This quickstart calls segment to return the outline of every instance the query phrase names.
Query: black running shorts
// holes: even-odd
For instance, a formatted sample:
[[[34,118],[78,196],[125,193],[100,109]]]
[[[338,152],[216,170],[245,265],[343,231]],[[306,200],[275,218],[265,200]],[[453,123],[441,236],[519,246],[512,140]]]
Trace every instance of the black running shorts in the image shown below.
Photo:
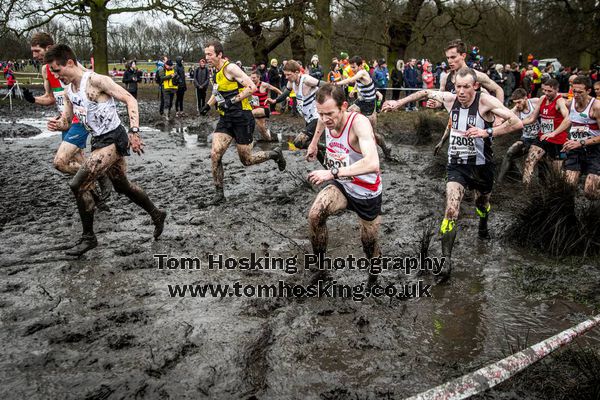
[[[369,199],[360,199],[350,196],[346,191],[343,185],[334,179],[331,183],[338,188],[346,198],[348,204],[346,208],[347,210],[354,211],[362,220],[369,221],[375,220],[381,213],[382,197],[381,193],[376,197]]]
[[[241,110],[232,115],[227,113],[220,118],[215,129],[215,132],[225,133],[233,137],[237,144],[245,145],[252,143],[255,123],[251,110]]]
[[[463,187],[478,191],[482,194],[490,194],[493,188],[495,169],[495,165],[489,162],[483,165],[470,165],[448,164],[447,167],[447,182],[456,182],[462,185]]]

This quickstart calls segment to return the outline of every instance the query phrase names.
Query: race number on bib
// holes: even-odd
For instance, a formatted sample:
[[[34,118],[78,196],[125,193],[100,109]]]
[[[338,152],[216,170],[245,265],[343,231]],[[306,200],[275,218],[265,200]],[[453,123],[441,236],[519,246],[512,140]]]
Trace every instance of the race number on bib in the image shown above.
[[[259,99],[258,97],[253,95],[250,99],[250,103],[252,107],[259,107],[260,103]]]
[[[327,151],[325,163],[325,167],[330,170],[335,167],[339,169],[343,167],[346,167],[350,165],[349,155],[345,153],[335,153]],[[339,178],[339,180],[350,180],[353,178],[347,177],[343,178]]]
[[[212,92],[213,90],[213,95],[218,104],[220,104],[224,103],[225,100],[221,93],[218,90],[218,83],[214,83],[213,85]]]
[[[578,140],[585,139],[591,136],[589,126],[587,125],[584,125],[580,126],[572,126],[570,130],[570,139],[574,140]]]
[[[53,95],[55,99],[55,103],[60,113],[64,112],[65,98],[65,94],[64,89],[59,90],[53,91]]]
[[[475,144],[475,138],[465,137],[466,132],[452,129],[450,138],[449,153],[450,156],[457,157],[462,159],[466,159],[468,157],[476,156],[477,152]]]
[[[73,104],[73,111],[74,115],[78,118],[79,122],[82,123],[85,129],[91,132],[91,129],[88,124],[87,117],[87,109],[81,106],[80,106]]]
[[[540,123],[540,129],[542,133],[543,134],[547,134],[553,132],[555,128],[554,127],[554,120],[552,119],[547,119],[541,118]]]
[[[540,129],[540,128],[538,123],[534,123],[532,124],[526,125],[523,127],[522,136],[525,138],[531,139],[535,139]]]

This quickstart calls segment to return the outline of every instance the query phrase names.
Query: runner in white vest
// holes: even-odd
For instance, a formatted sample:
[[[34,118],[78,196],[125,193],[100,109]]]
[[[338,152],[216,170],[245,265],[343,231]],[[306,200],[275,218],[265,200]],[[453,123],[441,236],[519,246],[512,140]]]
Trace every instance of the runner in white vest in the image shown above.
[[[569,118],[571,125],[568,139],[563,146],[562,151],[567,151],[567,160],[565,161],[566,179],[573,186],[577,186],[581,173],[588,173],[584,186],[584,195],[591,200],[600,200],[600,101],[590,96],[592,86],[590,78],[585,76],[577,76],[572,83],[573,98],[567,105],[570,111]]]
[[[124,156],[129,155],[129,146],[137,154],[143,153],[143,143],[139,135],[139,118],[137,102],[133,96],[109,77],[89,71],[83,72],[77,64],[75,53],[67,46],[60,44],[51,48],[45,55],[45,61],[66,87],[65,112],[58,118],[49,120],[48,125],[49,130],[67,130],[74,114],[78,117],[80,121],[92,136],[91,145],[92,152],[84,161],[70,184],[75,197],[83,228],[82,238],[65,254],[79,256],[97,246],[97,241],[93,228],[94,205],[96,200],[92,189],[97,176],[105,174],[109,177],[116,191],[125,195],[133,202],[144,209],[151,217],[155,226],[154,239],[158,238],[163,230],[166,212],[158,210],[142,189],[128,180],[126,174],[126,165]],[[130,126],[128,135],[118,116],[114,98],[127,104]]]
[[[438,278],[441,281],[448,279],[451,268],[450,258],[456,234],[455,224],[465,189],[470,188],[476,191],[476,211],[479,216],[479,238],[489,238],[487,222],[490,209],[489,202],[493,186],[494,174],[493,154],[491,148],[492,138],[523,128],[523,124],[516,115],[506,108],[500,100],[486,93],[477,92],[477,76],[473,70],[465,67],[456,72],[455,87],[456,93],[423,90],[396,101],[388,101],[383,104],[382,111],[393,111],[409,103],[425,99],[433,99],[441,102],[450,114],[451,128],[448,155],[446,197],[447,201],[444,220],[441,225],[442,255],[446,257],[445,268]],[[501,118],[505,121],[497,127],[492,127],[495,117]]]
[[[378,234],[381,220],[382,186],[379,170],[379,160],[373,131],[369,120],[361,114],[347,111],[348,106],[343,89],[326,83],[316,94],[317,111],[319,115],[319,125],[307,151],[307,160],[311,161],[316,159],[320,134],[324,128],[326,136],[326,154],[325,165],[327,169],[315,170],[307,176],[312,184],[319,185],[326,182],[331,182],[317,196],[309,212],[309,222],[310,238],[314,254],[320,256],[322,261],[326,252],[328,236],[326,222],[329,216],[339,211],[347,209],[355,212],[359,218],[362,245],[367,258],[378,257],[380,253]],[[313,278],[317,279],[322,278],[327,273],[321,268]],[[369,282],[374,284],[375,276],[370,275]]]

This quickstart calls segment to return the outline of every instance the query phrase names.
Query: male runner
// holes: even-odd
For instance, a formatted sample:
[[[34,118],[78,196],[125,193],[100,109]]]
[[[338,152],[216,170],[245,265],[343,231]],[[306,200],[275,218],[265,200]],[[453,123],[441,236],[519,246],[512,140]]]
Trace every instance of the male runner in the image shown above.
[[[571,125],[569,132],[569,138],[563,146],[562,150],[567,152],[567,160],[565,161],[566,177],[567,182],[576,187],[581,173],[588,172],[584,187],[584,195],[591,200],[600,200],[600,129],[599,125],[600,117],[600,101],[590,96],[592,86],[590,78],[585,76],[578,76],[574,79],[572,88],[573,98],[567,105],[570,111],[569,118]]]
[[[445,53],[450,71],[448,74],[444,75],[440,81],[440,91],[455,93],[455,75],[457,70],[467,67],[465,60],[467,56],[467,45],[460,39],[456,39],[449,42],[446,48]],[[480,71],[474,70],[479,84],[478,91],[481,87],[504,103],[504,93],[501,87],[487,76],[488,75]],[[437,154],[449,136],[451,121],[449,121],[445,131],[439,142],[435,147],[433,155]],[[442,105],[439,102],[429,100],[426,105],[434,109]]]
[[[546,154],[551,158],[554,169],[557,173],[561,173],[563,161],[567,156],[562,149],[568,135],[567,130],[570,124],[569,117],[569,110],[565,103],[565,100],[558,93],[558,82],[554,79],[549,79],[542,84],[542,89],[543,95],[531,114],[523,122],[524,125],[533,124],[539,117],[540,123],[540,128],[537,139],[532,145],[526,159],[523,175],[523,183],[530,185],[534,168],[541,158]]]
[[[521,138],[514,143],[508,150],[503,160],[497,180],[498,185],[502,182],[505,175],[513,164],[515,159],[525,156],[536,139],[539,131],[539,124],[537,120],[536,121],[523,127]],[[527,98],[527,92],[522,88],[517,88],[512,94],[511,99],[515,106],[510,110],[522,120],[526,119],[533,111],[539,100],[538,98]]]
[[[62,141],[53,160],[53,164],[56,169],[66,174],[73,175],[78,171],[84,158],[84,151],[89,133],[74,115],[70,128],[62,134]],[[46,63],[41,69],[45,94],[36,98],[26,87],[23,91],[24,99],[33,104],[48,106],[56,104],[59,114],[64,112],[65,92],[58,78],[50,72],[50,67]],[[55,44],[52,36],[45,32],[37,32],[31,38],[31,49],[33,58],[40,62],[44,62],[45,53]],[[100,209],[107,210],[106,202],[110,196],[111,187],[110,182],[106,175],[101,175],[98,181],[101,193],[97,196],[97,205]],[[81,65],[77,64],[81,69],[86,71]]]
[[[356,82],[354,90],[350,92],[350,96],[356,95],[357,99],[355,103],[349,107],[349,111],[353,111],[360,112],[369,119],[372,125],[375,136],[376,142],[382,149],[386,160],[392,160],[391,152],[392,148],[385,140],[383,135],[376,132],[377,118],[377,113],[375,112],[376,104],[376,100],[383,98],[382,94],[375,88],[374,82],[369,73],[363,66],[364,62],[360,56],[355,56],[350,59],[349,64],[353,72],[353,76],[334,83],[334,85],[344,86]]]
[[[214,205],[221,203],[225,200],[223,184],[224,174],[222,158],[231,143],[235,139],[238,155],[243,165],[248,166],[261,163],[270,160],[275,160],[280,171],[285,170],[286,162],[279,146],[268,152],[263,151],[257,152],[252,151],[254,120],[249,98],[257,88],[248,75],[236,64],[232,64],[224,58],[222,44],[216,40],[206,43],[205,50],[205,57],[209,65],[216,69],[213,78],[213,92],[211,97],[200,113],[205,116],[212,106],[217,102],[220,118],[213,135],[211,154],[213,180],[216,188],[216,194],[210,203]]]
[[[255,71],[253,71],[250,76],[251,80],[258,89],[253,93],[250,101],[252,106],[252,112],[261,136],[265,141],[272,141],[270,129],[267,128],[267,119],[269,118],[271,113],[270,108],[266,101],[269,96],[269,91],[273,91],[279,95],[283,94],[280,89],[266,82],[260,81],[259,74]]]
[[[449,112],[452,124],[450,134],[451,140],[448,151],[447,181],[446,190],[447,202],[444,219],[441,225],[442,255],[448,258],[445,265],[449,268],[441,274],[440,280],[448,279],[451,269],[450,257],[456,234],[455,224],[466,187],[476,190],[476,211],[479,216],[479,237],[484,239],[489,238],[488,223],[490,208],[489,201],[493,186],[494,174],[493,154],[491,146],[493,137],[502,135],[523,128],[523,123],[503,105],[502,101],[486,93],[477,92],[478,85],[476,72],[469,68],[463,68],[457,71],[454,83],[456,94],[429,90],[423,90],[396,101],[387,101],[383,106],[382,111],[393,111],[411,102],[427,98],[440,101]],[[495,117],[503,119],[504,123],[496,127],[492,127]]]
[[[75,197],[83,228],[83,235],[74,247],[67,251],[67,255],[79,256],[97,246],[97,240],[93,228],[94,206],[95,201],[92,192],[93,183],[100,174],[107,174],[117,192],[125,194],[130,200],[144,209],[151,217],[154,224],[154,239],[158,238],[163,230],[166,212],[157,209],[142,189],[128,180],[126,176],[126,165],[124,156],[129,154],[128,147],[138,154],[143,153],[143,143],[139,135],[138,105],[133,96],[107,76],[97,74],[89,70],[84,72],[77,64],[75,53],[68,46],[59,44],[46,51],[45,62],[50,65],[50,69],[66,86],[65,110],[61,117],[49,120],[48,130],[67,130],[74,113],[92,135],[91,146],[92,152],[83,162],[70,185]],[[127,104],[130,124],[129,136],[125,131],[117,112],[115,98]]]
[[[326,169],[313,171],[308,176],[309,181],[316,185],[331,181],[317,196],[309,212],[309,232],[314,254],[323,258],[327,249],[328,233],[326,223],[328,216],[345,209],[353,211],[358,215],[363,249],[368,258],[378,257],[380,253],[378,234],[381,220],[382,186],[379,171],[379,160],[371,124],[366,117],[358,113],[347,111],[348,106],[342,88],[325,83],[316,94],[316,101],[320,128],[325,127],[326,143]],[[318,129],[309,146],[307,153],[307,160],[312,161],[317,157],[319,137],[324,129]],[[323,277],[325,271],[319,270],[315,278]],[[372,283],[375,276],[371,275],[368,281]]]

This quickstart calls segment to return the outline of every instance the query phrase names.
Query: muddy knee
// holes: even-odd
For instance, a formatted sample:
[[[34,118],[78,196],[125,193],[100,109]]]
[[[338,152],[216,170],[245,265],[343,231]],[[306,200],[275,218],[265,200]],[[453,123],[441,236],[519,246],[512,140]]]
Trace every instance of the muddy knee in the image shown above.
[[[240,153],[239,157],[242,164],[242,165],[247,166],[253,165],[252,164],[250,157],[248,155],[241,153]]]
[[[88,184],[92,177],[91,171],[88,169],[84,167],[80,168],[71,181],[69,185],[74,194],[76,195],[85,189],[87,182]]]
[[[311,208],[311,209],[308,216],[309,224],[316,227],[319,226],[323,226],[326,222],[328,216],[326,210],[322,208]]]

